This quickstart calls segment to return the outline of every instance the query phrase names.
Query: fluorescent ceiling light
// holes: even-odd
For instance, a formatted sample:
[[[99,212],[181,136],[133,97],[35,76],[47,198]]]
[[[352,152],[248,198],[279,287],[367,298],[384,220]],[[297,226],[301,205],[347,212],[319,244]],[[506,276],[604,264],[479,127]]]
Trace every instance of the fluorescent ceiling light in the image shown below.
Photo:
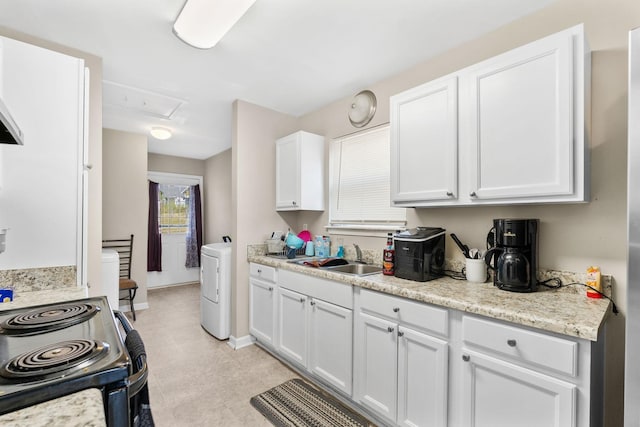
[[[196,48],[207,49],[215,46],[252,5],[257,0],[187,0],[184,5],[173,26],[174,34],[188,44]]]
[[[164,140],[168,139],[172,137],[172,133],[170,129],[162,127],[152,127],[150,131],[151,136],[155,138],[160,140]]]

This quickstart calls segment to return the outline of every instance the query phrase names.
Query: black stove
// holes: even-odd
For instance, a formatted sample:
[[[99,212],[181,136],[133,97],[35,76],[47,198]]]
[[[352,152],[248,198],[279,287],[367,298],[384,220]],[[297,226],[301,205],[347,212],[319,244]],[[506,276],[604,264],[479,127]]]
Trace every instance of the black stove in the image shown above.
[[[146,360],[143,364],[133,363],[125,344],[125,336],[133,329],[124,316],[117,312],[117,318],[124,328],[120,329],[105,297],[96,297],[57,304],[51,304],[8,310],[0,313],[0,414],[6,413],[89,388],[99,388],[103,394],[107,424],[114,427],[131,425],[130,399],[146,384]]]

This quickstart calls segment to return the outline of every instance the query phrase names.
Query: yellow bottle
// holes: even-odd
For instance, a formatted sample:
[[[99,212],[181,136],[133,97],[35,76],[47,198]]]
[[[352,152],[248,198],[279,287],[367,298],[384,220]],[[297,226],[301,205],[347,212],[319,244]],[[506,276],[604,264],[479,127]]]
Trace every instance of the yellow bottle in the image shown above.
[[[602,292],[601,277],[601,273],[599,267],[590,266],[587,271],[586,285],[599,291],[600,293],[596,292],[589,288],[588,287],[586,292],[588,297],[593,298],[602,298]]]

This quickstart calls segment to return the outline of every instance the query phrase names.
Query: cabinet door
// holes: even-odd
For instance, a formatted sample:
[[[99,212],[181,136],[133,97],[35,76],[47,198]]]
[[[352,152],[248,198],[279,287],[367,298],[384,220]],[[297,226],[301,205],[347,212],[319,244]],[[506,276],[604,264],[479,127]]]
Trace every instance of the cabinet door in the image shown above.
[[[461,72],[461,92],[467,96],[460,101],[467,110],[469,118],[465,132],[469,143],[469,197],[473,199],[530,198],[546,196],[566,196],[574,193],[574,42],[571,32],[565,31],[495,57]]]
[[[274,335],[275,329],[275,302],[276,304],[274,284],[270,283],[254,278],[250,278],[249,282],[250,288],[249,298],[250,310],[250,333],[260,342],[271,347],[275,345]]]
[[[576,412],[577,386],[494,358],[463,350],[463,409],[466,420],[464,425],[474,427],[537,427],[542,426],[571,427],[576,425]]]
[[[447,342],[401,326],[399,330],[398,355],[398,425],[411,427],[418,426],[447,426],[448,347]]]
[[[298,133],[279,139],[276,143],[276,209],[297,209],[300,205],[300,159],[301,161],[299,135]]]
[[[279,297],[278,344],[278,351],[284,356],[306,368],[307,362],[307,297],[304,295],[284,288],[280,288],[278,293]]]
[[[355,330],[354,353],[354,399],[382,417],[394,423],[396,419],[397,391],[397,324],[363,313],[358,313]]]
[[[321,300],[313,299],[310,302],[310,358],[309,367],[312,372],[334,386],[339,390],[350,396],[352,391],[352,310],[347,309]]]
[[[436,80],[391,97],[391,200],[395,203],[435,200],[454,200],[457,196],[458,159],[457,157],[458,145],[457,77],[453,76]]]

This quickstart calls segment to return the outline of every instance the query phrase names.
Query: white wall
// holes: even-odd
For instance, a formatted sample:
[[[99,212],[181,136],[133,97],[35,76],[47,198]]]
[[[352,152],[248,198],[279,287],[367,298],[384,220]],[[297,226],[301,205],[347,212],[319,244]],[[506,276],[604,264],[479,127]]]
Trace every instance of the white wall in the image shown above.
[[[148,190],[147,167],[147,135],[136,134],[108,129],[103,129],[103,187],[102,191],[103,199],[103,222],[102,227],[104,239],[116,239],[127,238],[130,234],[134,234],[134,241],[131,278],[136,281],[139,287],[134,303],[143,304],[147,302],[147,252]]]

